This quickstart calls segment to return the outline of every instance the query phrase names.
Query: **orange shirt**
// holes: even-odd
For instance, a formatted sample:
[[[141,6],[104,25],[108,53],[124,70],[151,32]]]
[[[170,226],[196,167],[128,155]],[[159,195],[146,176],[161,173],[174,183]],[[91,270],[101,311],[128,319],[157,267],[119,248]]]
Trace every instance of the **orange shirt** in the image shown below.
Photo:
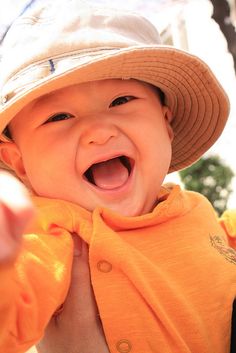
[[[236,292],[236,252],[228,247],[228,242],[224,228],[228,231],[229,226],[226,218],[221,220],[223,227],[218,224],[214,211],[208,201],[199,194],[181,191],[179,187],[175,187],[168,195],[164,194],[152,213],[137,217],[122,217],[106,209],[98,208],[92,213],[84,210],[78,206],[63,201],[38,198],[33,199],[39,210],[37,222],[29,227],[24,237],[23,248],[14,266],[2,268],[0,272],[0,353],[22,353],[39,340],[50,317],[64,300],[69,286],[73,246],[70,233],[78,233],[89,245],[89,258],[92,282],[96,299],[109,348],[111,353],[123,352],[148,353],[159,352],[164,353],[229,353],[232,306]],[[228,219],[232,220],[236,216],[233,212]]]

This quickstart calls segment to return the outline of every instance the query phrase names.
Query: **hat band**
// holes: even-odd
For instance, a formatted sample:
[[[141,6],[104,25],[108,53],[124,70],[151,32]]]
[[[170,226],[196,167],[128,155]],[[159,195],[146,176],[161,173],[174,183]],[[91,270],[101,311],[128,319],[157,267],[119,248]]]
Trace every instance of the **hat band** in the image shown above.
[[[0,100],[0,103],[3,109],[6,104],[10,102],[11,99],[17,95],[21,95],[21,93],[31,89],[31,87],[46,79],[51,78],[72,70],[77,67],[85,65],[92,61],[93,62],[102,58],[108,53],[111,54],[111,52],[117,53],[121,50],[118,48],[103,48],[98,50],[95,47],[94,49],[77,51],[69,54],[52,57],[42,61],[34,63],[28,66],[23,70],[19,71],[8,80],[3,87]]]

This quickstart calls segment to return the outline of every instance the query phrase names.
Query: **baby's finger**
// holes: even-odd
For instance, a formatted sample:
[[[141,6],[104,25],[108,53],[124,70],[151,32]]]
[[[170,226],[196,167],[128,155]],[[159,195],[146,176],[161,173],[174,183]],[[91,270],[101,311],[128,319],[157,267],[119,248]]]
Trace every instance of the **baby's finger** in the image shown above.
[[[15,213],[20,212],[24,209],[31,209],[32,211],[32,205],[29,198],[27,190],[20,181],[19,181],[14,177],[8,173],[1,171],[0,174],[0,201],[4,204]]]
[[[1,172],[0,175],[0,241],[1,248],[0,251],[0,262],[2,263],[10,261],[15,258],[18,252],[21,241],[21,237],[25,227],[32,217],[34,213],[34,209],[32,205],[25,189],[22,184],[13,177],[5,172]]]

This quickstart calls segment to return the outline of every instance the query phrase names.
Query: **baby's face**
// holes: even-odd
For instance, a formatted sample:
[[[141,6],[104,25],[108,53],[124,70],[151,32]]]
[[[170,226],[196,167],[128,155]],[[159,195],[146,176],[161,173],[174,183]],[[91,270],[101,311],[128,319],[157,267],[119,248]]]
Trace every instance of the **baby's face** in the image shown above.
[[[171,158],[171,132],[165,117],[168,113],[168,109],[162,106],[156,92],[152,86],[135,80],[105,80],[80,84],[62,89],[45,96],[33,102],[25,108],[12,120],[10,127],[13,138],[19,152],[19,162],[15,163],[18,174],[27,178],[36,194],[46,197],[63,199],[80,205],[88,210],[92,210],[98,206],[104,206],[127,216],[139,215],[150,212],[156,203],[158,193],[164,178],[168,171]]]

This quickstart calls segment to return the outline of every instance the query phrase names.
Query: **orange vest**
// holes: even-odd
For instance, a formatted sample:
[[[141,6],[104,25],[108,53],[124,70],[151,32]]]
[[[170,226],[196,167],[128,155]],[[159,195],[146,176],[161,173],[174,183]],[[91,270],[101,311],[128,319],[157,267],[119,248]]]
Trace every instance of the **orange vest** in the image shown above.
[[[52,315],[65,299],[69,287],[73,247],[70,233],[78,233],[89,245],[89,258],[92,284],[109,348],[111,353],[123,352],[146,353],[225,353],[229,352],[232,306],[236,292],[236,252],[228,246],[226,232],[233,237],[236,233],[236,212],[223,217],[220,226],[212,208],[208,201],[198,194],[191,192],[184,192],[177,186],[168,194],[164,192],[159,203],[150,214],[132,218],[120,216],[106,209],[98,208],[92,213],[66,201],[33,198],[38,208],[37,222],[30,226],[24,237],[22,250],[14,266],[2,268],[0,272],[0,353],[23,353],[42,337],[46,325]]]

